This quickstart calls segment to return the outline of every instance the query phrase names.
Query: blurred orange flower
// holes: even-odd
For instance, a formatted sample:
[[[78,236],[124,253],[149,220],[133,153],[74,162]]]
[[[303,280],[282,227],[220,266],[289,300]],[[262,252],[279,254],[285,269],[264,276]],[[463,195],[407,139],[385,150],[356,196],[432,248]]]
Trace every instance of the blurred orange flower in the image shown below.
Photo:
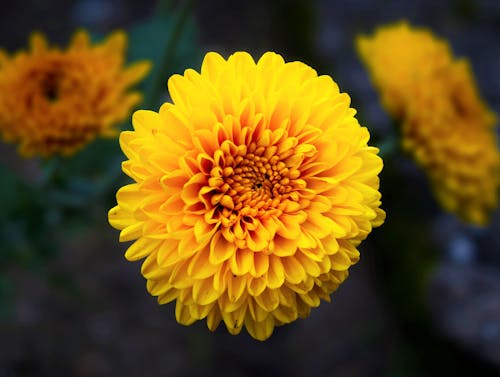
[[[386,214],[380,209],[379,174],[383,165],[376,148],[368,146],[369,132],[357,122],[348,94],[340,93],[336,83],[328,76],[320,76],[310,67],[300,62],[285,63],[280,55],[268,52],[256,63],[248,53],[238,52],[226,59],[215,53],[206,54],[200,73],[191,69],[170,78],[168,82],[172,103],[165,103],[158,112],[139,110],[133,116],[134,131],[121,132],[121,147],[128,158],[122,168],[135,182],[121,188],[117,194],[118,205],[109,211],[109,220],[112,226],[121,230],[120,241],[135,241],[124,254],[129,261],[145,259],[142,268],[149,292],[162,304],[176,300],[176,320],[185,325],[206,318],[209,329],[214,330],[222,320],[231,334],[238,334],[244,326],[252,337],[263,341],[272,334],[274,327],[308,316],[311,308],[320,305],[320,299],[330,301],[330,295],[348,275],[348,268],[359,260],[358,244],[376,227],[383,223]]]
[[[454,213],[467,222],[479,225],[487,224],[491,212],[498,206],[498,190],[500,183],[500,155],[498,150],[495,125],[497,118],[480,97],[469,63],[464,59],[454,59],[448,44],[425,29],[411,27],[405,21],[396,24],[382,27],[371,37],[360,37],[357,41],[358,51],[382,97],[382,101],[389,113],[401,122],[402,147],[425,169],[437,198],[444,209]]]
[[[69,48],[65,51],[47,45],[46,39],[40,33],[34,33],[31,37],[31,49],[10,56],[4,51],[0,51],[0,133],[6,141],[18,143],[20,154],[27,157],[35,155],[46,157],[56,154],[67,155],[71,154],[97,136],[117,136],[116,124],[126,118],[133,107],[141,101],[141,95],[137,92],[128,92],[129,87],[141,80],[149,70],[150,66],[149,62],[138,62],[124,69],[124,55],[126,44],[126,36],[124,32],[114,32],[102,44],[90,45],[88,33],[79,30],[74,36]]]

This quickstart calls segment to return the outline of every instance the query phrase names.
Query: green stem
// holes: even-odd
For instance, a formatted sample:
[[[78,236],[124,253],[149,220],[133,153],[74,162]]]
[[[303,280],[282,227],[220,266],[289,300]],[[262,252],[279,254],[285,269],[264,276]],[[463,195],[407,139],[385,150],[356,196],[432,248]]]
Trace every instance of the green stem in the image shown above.
[[[145,103],[146,108],[154,109],[156,106],[156,101],[165,90],[164,86],[165,84],[161,77],[168,69],[174,58],[176,48],[182,34],[184,26],[195,0],[185,0],[182,5],[177,17],[168,41],[162,58],[159,65],[160,69],[157,69],[156,77],[154,77],[152,89],[151,90],[146,98]],[[171,7],[168,6],[170,2],[160,1],[160,10],[167,10]]]

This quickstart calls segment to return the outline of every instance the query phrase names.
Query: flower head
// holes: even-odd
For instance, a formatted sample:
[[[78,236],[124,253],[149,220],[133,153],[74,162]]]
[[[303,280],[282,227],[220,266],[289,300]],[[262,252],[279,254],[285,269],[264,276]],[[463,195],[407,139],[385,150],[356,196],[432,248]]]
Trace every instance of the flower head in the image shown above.
[[[134,131],[121,132],[120,144],[128,159],[122,168],[135,182],[121,188],[117,194],[118,205],[109,211],[109,220],[112,226],[121,230],[120,241],[135,241],[126,252],[126,259],[133,261],[145,258],[142,268],[149,292],[157,297],[160,304],[176,301],[176,318],[179,323],[187,325],[206,317],[209,329],[214,330],[222,320],[231,334],[238,334],[244,326],[253,338],[264,340],[270,336],[275,326],[285,324],[307,315],[333,292],[347,276],[349,267],[359,260],[358,244],[377,226],[383,222],[385,214],[381,209],[378,174],[382,168],[382,161],[377,155],[378,150],[367,145],[370,133],[356,121],[348,94],[341,93],[330,76],[319,76],[311,67],[299,62],[285,63],[280,55],[268,52],[256,63],[248,53],[237,52],[226,60],[216,53],[206,54],[200,73],[188,68],[183,75],[173,75],[168,82],[172,103],[165,103],[158,112],[139,110],[133,116]]]
[[[401,124],[402,147],[425,169],[438,200],[445,209],[454,213],[467,222],[482,225],[487,222],[490,214],[498,203],[498,190],[500,183],[500,155],[498,151],[495,129],[496,116],[486,105],[479,95],[469,63],[464,59],[454,59],[446,42],[433,36],[431,32],[424,29],[413,28],[404,22],[380,28],[372,37],[362,37],[358,39],[358,50],[371,75],[373,81],[380,91],[383,102],[388,110]]]
[[[0,134],[6,141],[19,143],[21,154],[25,156],[39,155],[46,157],[56,154],[68,155],[98,136],[110,136],[118,134],[115,125],[127,117],[133,106],[139,103],[141,97],[138,92],[128,92],[129,87],[143,78],[149,70],[149,62],[139,62],[127,68],[123,68],[126,36],[123,32],[114,32],[102,44],[90,45],[88,33],[79,30],[74,36],[71,44],[65,52],[55,47],[49,47],[44,36],[36,32],[32,35],[30,52],[22,51],[12,56],[0,50]]]
[[[497,117],[480,101],[469,64],[464,60],[455,62],[439,79],[417,91],[414,101],[409,105],[402,129],[403,148],[415,158],[416,162],[426,170],[437,198],[445,210],[456,214],[465,221],[479,225],[487,223],[491,212],[498,204],[498,190],[500,183],[500,160],[494,126]]]
[[[413,28],[407,22],[404,21],[378,28],[373,36],[359,36],[356,42],[359,55],[367,68],[376,87],[380,91],[383,103],[389,113],[397,118],[402,116],[408,103],[413,99],[415,88],[420,86],[422,81],[426,81],[435,77],[437,73],[448,67],[452,60],[451,51],[447,42],[434,36],[431,31],[424,28]]]

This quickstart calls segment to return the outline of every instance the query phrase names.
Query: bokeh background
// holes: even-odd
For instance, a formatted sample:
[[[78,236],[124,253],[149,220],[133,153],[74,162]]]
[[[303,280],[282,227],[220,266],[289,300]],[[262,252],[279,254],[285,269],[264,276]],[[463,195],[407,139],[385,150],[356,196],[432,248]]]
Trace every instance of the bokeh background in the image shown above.
[[[127,245],[118,244],[118,233],[107,224],[107,210],[115,204],[114,193],[127,180],[119,169],[123,158],[116,140],[98,140],[73,158],[55,163],[18,157],[14,145],[0,145],[0,377],[37,376],[337,376],[429,376],[460,375],[500,376],[500,211],[496,211],[490,225],[484,228],[469,227],[437,207],[423,173],[397,148],[385,162],[382,180],[383,207],[389,215],[385,224],[373,232],[361,248],[361,259],[329,303],[313,310],[310,318],[276,329],[269,341],[259,343],[243,332],[234,338],[222,326],[211,334],[203,321],[187,328],[175,323],[173,303],[160,307],[146,290],[139,263],[128,263],[123,256]],[[379,0],[175,1],[121,0],[27,1],[2,3],[0,18],[0,46],[11,52],[26,47],[30,31],[41,30],[51,42],[65,46],[76,28],[86,27],[96,40],[118,28],[130,32],[129,60],[151,58],[156,67],[140,88],[146,92],[154,85],[164,86],[164,96],[146,99],[140,107],[154,109],[167,98],[166,78],[189,67],[199,69],[204,52],[215,50],[226,56],[235,50],[247,50],[256,57],[269,50],[282,54],[286,60],[301,60],[337,81],[342,91],[349,92],[361,123],[371,130],[373,144],[380,145],[394,134],[394,123],[382,110],[378,98],[354,50],[353,40],[360,33],[371,33],[376,26],[403,19],[433,29],[436,34],[449,40],[456,56],[467,56],[471,62],[482,94],[490,106],[500,114],[500,2],[496,0],[445,0],[441,1]],[[122,127],[131,128],[129,120]]]

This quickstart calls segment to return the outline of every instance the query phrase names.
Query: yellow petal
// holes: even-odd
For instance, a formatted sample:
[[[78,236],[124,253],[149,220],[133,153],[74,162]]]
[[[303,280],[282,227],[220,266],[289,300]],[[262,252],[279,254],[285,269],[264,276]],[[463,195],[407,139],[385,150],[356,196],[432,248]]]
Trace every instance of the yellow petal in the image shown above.
[[[285,278],[289,283],[293,284],[297,284],[304,280],[306,276],[304,269],[297,259],[293,255],[288,257],[283,257],[281,260],[283,264],[284,270]]]
[[[2,68],[7,65],[9,61],[9,57],[8,53],[4,49],[0,48],[0,68]]]
[[[222,318],[229,332],[233,335],[239,334],[244,324],[245,316],[247,309],[247,305],[243,305],[236,310],[232,312],[228,312],[222,311]]]
[[[171,266],[176,263],[180,262],[180,259],[178,255],[177,249],[179,244],[177,240],[169,240],[171,239],[162,241],[161,247],[158,249],[157,256],[157,261],[158,265],[164,268]]]
[[[176,319],[178,323],[186,326],[190,325],[196,321],[196,318],[193,318],[190,313],[189,306],[188,308],[185,304],[184,306],[179,300],[176,302],[175,313]]]
[[[250,335],[256,339],[263,341],[267,339],[271,336],[274,329],[275,322],[273,316],[269,315],[266,319],[260,322],[256,322],[247,316],[245,322],[245,326]]]
[[[227,262],[225,262],[221,264],[219,268],[216,272],[213,277],[213,288],[219,292],[223,292],[225,291],[228,284],[228,278],[230,273],[229,268]]]
[[[261,251],[265,249],[268,245],[270,241],[270,234],[260,223],[257,229],[248,232],[247,243],[248,248],[253,251]]]
[[[313,289],[315,284],[315,280],[314,278],[310,276],[306,276],[304,280],[298,283],[294,284],[288,284],[289,289],[290,289],[299,294],[305,294],[312,290]]]
[[[218,265],[227,260],[235,255],[236,251],[236,245],[232,242],[228,242],[221,232],[216,232],[212,238],[210,244],[210,249],[209,262],[215,265]]]
[[[228,297],[230,301],[234,302],[238,301],[245,291],[247,284],[247,276],[236,276],[228,275],[228,286],[227,291]]]
[[[300,251],[302,253],[308,258],[316,262],[320,262],[324,259],[325,254],[324,250],[320,247],[310,249],[306,248],[301,248]]]
[[[254,297],[255,300],[259,306],[263,309],[268,312],[271,312],[276,309],[279,305],[280,300],[279,299],[279,295],[278,290],[272,289],[268,289],[267,287],[261,294]]]
[[[125,253],[125,258],[130,261],[135,261],[143,258],[160,248],[164,241],[160,240],[149,239],[144,237],[141,237],[134,242],[127,250]]]
[[[333,255],[330,256],[330,258],[332,269],[339,271],[347,270],[352,264],[350,259],[345,252],[341,249],[341,250]]]
[[[198,304],[189,305],[189,309],[191,317],[196,318],[194,319],[199,320],[203,319],[208,316],[214,305],[214,302],[211,303],[207,305],[196,305]]]
[[[301,225],[303,230],[319,238],[323,238],[327,236],[327,235],[331,233],[331,229],[336,225],[331,219],[318,213],[311,212],[308,217],[306,221]]]
[[[120,233],[119,241],[124,242],[138,239],[140,237],[143,235],[143,223],[141,222],[137,222],[123,229]]]
[[[284,323],[289,323],[296,320],[298,318],[298,314],[297,310],[295,306],[290,307],[284,306],[279,306],[279,307],[275,309],[272,313],[272,314],[279,322]]]
[[[173,268],[172,272],[169,277],[169,284],[178,289],[188,288],[188,287],[192,286],[193,282],[192,278],[189,275],[187,271],[189,263],[188,261],[178,264]]]
[[[284,284],[285,278],[284,268],[280,258],[270,254],[269,259],[269,268],[266,276],[267,282],[267,286],[270,288],[279,288]]]
[[[251,270],[253,263],[253,252],[247,249],[237,249],[237,251],[233,254],[229,260],[229,265],[233,274],[238,275],[243,275],[247,273]]]
[[[168,288],[164,293],[160,293],[160,295],[157,291],[151,290],[151,294],[155,295],[157,294],[159,295],[158,299],[158,303],[161,305],[174,301],[178,296],[180,291],[172,287],[168,284],[161,284],[165,287],[169,287]]]
[[[200,219],[197,215],[198,219],[193,229],[195,237],[197,242],[204,245],[208,244],[209,240],[211,242],[219,227],[219,224],[209,224],[204,221],[204,219]],[[213,263],[216,264],[218,263]]]
[[[280,301],[280,306],[284,306],[286,307],[293,308],[297,306],[296,301],[296,293],[292,290],[289,288],[285,286],[278,290],[279,297]]]
[[[239,299],[235,301],[231,301],[229,298],[228,293],[227,291],[226,294],[222,294],[219,298],[218,302],[221,312],[232,312],[238,309],[243,305],[247,305],[248,298],[248,294],[246,290],[244,290],[243,293]]]
[[[112,33],[104,42],[102,46],[104,50],[112,54],[122,54],[122,52],[125,48],[127,43],[127,37],[125,32],[120,30]]]
[[[215,83],[219,76],[221,71],[226,64],[226,62],[223,57],[219,54],[215,52],[208,52],[205,56],[201,68],[201,74],[206,77],[212,82]]]
[[[241,77],[245,77],[248,73],[248,71],[255,67],[255,63],[252,57],[249,53],[242,51],[237,51],[229,57],[227,61],[228,65],[233,66],[236,72],[235,73]]]
[[[210,331],[215,331],[220,323],[222,319],[222,315],[221,314],[218,306],[214,305],[210,311],[207,316],[207,327],[208,327]]]
[[[269,312],[265,310],[255,302],[255,300],[250,298],[248,301],[248,309],[250,314],[251,315],[246,318],[252,320],[256,322],[261,322],[265,320],[270,314]]]
[[[269,256],[266,254],[262,252],[258,252],[253,254],[254,262],[252,265],[252,267],[250,270],[250,274],[254,277],[259,277],[263,275],[268,271],[269,267]]]
[[[307,305],[311,307],[318,307],[320,304],[320,299],[317,294],[313,291],[312,291],[307,292],[307,293],[299,295],[299,298]]]
[[[178,114],[175,107],[169,103],[164,103],[160,109],[160,116],[165,127],[162,128],[162,131],[172,140],[177,142],[186,148],[192,147],[192,135],[189,122]]]
[[[301,231],[300,224],[303,223],[306,217],[305,213],[300,213],[295,215],[282,214],[277,222],[278,226],[277,233],[284,238],[293,240],[298,238]]]
[[[141,191],[139,184],[135,183],[121,187],[116,194],[117,201],[119,206],[128,211],[133,212],[138,208],[140,208],[148,200],[147,193]]]
[[[294,255],[297,249],[298,243],[298,239],[289,239],[276,235],[273,240],[270,246],[273,255],[281,257],[285,257],[287,256]]]
[[[303,249],[313,249],[318,247],[319,242],[318,237],[319,239],[319,235],[316,233],[312,234],[310,230],[303,229],[300,235],[297,245],[298,248]]]
[[[209,260],[209,251],[208,246],[199,251],[192,257],[187,271],[190,276],[194,279],[205,279],[212,276],[220,269],[220,265],[216,265],[212,264]]]
[[[186,232],[182,232],[183,236],[179,242],[178,251],[179,258],[183,259],[187,259],[197,253],[201,250],[206,248],[205,245],[198,243],[192,229],[188,229]]]
[[[258,278],[250,277],[247,282],[247,286],[249,294],[253,296],[257,296],[261,294],[265,289],[267,284],[266,279],[264,276],[262,276]]]
[[[193,293],[193,298],[196,303],[200,305],[207,305],[217,300],[219,293],[213,289],[212,279],[208,278],[203,280],[194,280],[192,295]]]
[[[339,249],[339,244],[336,238],[332,236],[329,236],[321,240],[323,248],[326,254],[331,255],[337,253]]]
[[[199,194],[200,196],[200,191],[203,187],[208,185],[208,181],[205,175],[201,173],[198,173],[190,178],[188,182],[184,186],[182,190],[181,197],[185,203],[195,203],[200,201]]]
[[[159,266],[156,262],[156,253],[152,253],[145,259],[141,267],[141,274],[147,279],[159,280],[168,278],[170,274],[171,270],[169,269],[165,269]]]
[[[38,32],[33,32],[35,33],[32,33],[30,38],[31,50],[32,50],[34,54],[39,54],[47,51],[48,49],[46,38],[45,39],[44,35]]]
[[[70,49],[73,50],[85,50],[89,48],[90,40],[89,34],[84,30],[80,30],[76,32],[72,38],[71,46]]]
[[[312,260],[303,253],[298,251],[295,255],[295,257],[304,269],[307,275],[314,277],[318,277],[320,275],[321,271],[317,263],[313,260]]]
[[[142,62],[137,62],[127,68],[123,73],[123,80],[125,85],[131,85],[142,79],[147,75],[151,68],[151,63],[148,61],[140,61]]]
[[[108,218],[110,225],[119,230],[123,229],[131,225],[136,222],[134,216],[128,211],[118,205],[109,210],[108,214]]]

